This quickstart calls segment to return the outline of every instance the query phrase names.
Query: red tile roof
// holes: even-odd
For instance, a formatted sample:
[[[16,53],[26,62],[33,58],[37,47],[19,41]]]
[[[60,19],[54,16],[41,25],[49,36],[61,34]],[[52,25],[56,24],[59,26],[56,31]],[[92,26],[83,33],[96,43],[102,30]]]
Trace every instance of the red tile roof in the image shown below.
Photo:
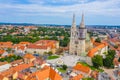
[[[46,66],[44,68],[30,75],[26,80],[36,80],[36,78],[39,80],[43,80],[49,78],[52,80],[62,80],[62,77],[54,70],[50,67]]]
[[[36,58],[31,54],[28,53],[24,55],[24,58],[31,59]]]
[[[29,42],[21,42],[18,44],[23,44],[28,45],[31,43]]]
[[[5,51],[6,50],[0,50],[0,54],[3,54]]]
[[[12,48],[12,44],[14,43],[10,42],[0,42],[0,48]]]
[[[0,74],[0,80],[3,80],[4,76]]]
[[[29,45],[27,48],[39,49],[47,49],[47,46],[41,46],[33,44]]]
[[[38,49],[47,49],[48,47],[51,48],[55,48],[56,47],[56,43],[59,41],[51,40],[40,40],[34,43],[35,44],[31,44],[27,47],[29,48]]]
[[[0,66],[6,64],[8,64],[8,62],[0,62]]]
[[[81,71],[85,73],[88,73],[92,70],[90,68],[79,63],[77,64],[75,64],[77,65],[73,67],[73,69]]]
[[[109,45],[106,43],[100,43],[99,45],[89,51],[88,54],[89,57],[94,57],[95,53],[100,49],[101,49],[105,47]]]
[[[11,67],[11,68],[3,72],[1,72],[2,75],[7,77],[8,76],[12,75],[16,72],[18,72],[28,68],[34,66],[33,63],[28,63],[30,64],[21,64],[15,67]]]

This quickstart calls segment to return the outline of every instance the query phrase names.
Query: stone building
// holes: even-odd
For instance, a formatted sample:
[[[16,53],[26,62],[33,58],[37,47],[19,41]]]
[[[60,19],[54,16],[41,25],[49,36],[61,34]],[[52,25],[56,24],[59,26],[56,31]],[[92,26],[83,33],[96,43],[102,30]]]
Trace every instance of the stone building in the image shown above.
[[[85,47],[86,43],[85,45],[86,39],[87,29],[85,27],[84,20],[84,16],[82,13],[82,18],[79,28],[76,27],[75,16],[74,14],[73,17],[73,22],[71,28],[71,35],[70,40],[69,53],[71,54],[80,55],[80,56],[85,54],[85,50],[86,46]]]

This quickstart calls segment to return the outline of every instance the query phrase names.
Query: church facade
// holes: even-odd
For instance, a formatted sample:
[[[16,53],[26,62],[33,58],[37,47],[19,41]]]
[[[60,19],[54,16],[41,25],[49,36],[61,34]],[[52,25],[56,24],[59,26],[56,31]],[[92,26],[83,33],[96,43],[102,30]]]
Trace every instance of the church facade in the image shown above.
[[[73,15],[73,20],[71,28],[71,33],[70,40],[69,53],[72,54],[81,56],[82,55],[85,53],[86,45],[85,47],[86,43],[85,45],[86,39],[87,30],[84,23],[84,14],[82,14],[82,19],[78,29],[76,26],[75,17],[75,15]]]

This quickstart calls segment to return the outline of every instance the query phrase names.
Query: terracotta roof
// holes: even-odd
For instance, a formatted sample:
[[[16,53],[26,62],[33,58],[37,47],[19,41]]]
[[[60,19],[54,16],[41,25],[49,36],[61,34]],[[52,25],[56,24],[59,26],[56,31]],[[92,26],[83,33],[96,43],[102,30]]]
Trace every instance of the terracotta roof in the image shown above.
[[[47,46],[41,46],[33,44],[30,45],[26,48],[38,49],[47,49]]]
[[[52,43],[50,42],[55,43],[58,41],[52,40],[40,40],[34,43],[37,44],[41,44],[39,43],[45,44]]]
[[[12,44],[14,43],[11,42],[0,42],[0,47],[3,48],[12,48]]]
[[[79,63],[77,64],[75,64],[77,65],[73,67],[73,69],[81,71],[85,73],[89,73],[91,69],[90,68]]]
[[[70,80],[80,80],[84,77],[82,76],[84,75],[80,74],[74,77],[70,78]]]
[[[32,54],[27,53],[27,54],[24,55],[24,58],[26,58],[30,59],[35,58]]]
[[[4,76],[0,74],[0,80],[3,80]]]
[[[94,54],[99,50],[109,45],[106,43],[102,43],[100,44],[94,48],[89,51],[88,54],[89,57],[94,57]]]
[[[21,50],[25,50],[25,46],[20,46],[16,49]]]
[[[38,49],[47,49],[48,47],[51,48],[56,48],[56,43],[59,41],[51,40],[40,40],[34,43],[35,44],[31,44],[27,47],[29,48]]]
[[[0,50],[0,54],[3,54],[5,51],[6,50]]]
[[[11,68],[3,72],[1,72],[2,75],[7,77],[8,76],[9,76],[15,73],[16,72],[18,72],[28,68],[33,66],[33,63],[28,63],[30,64],[21,64],[15,67],[11,67]]]
[[[23,70],[32,66],[34,66],[33,63],[28,63],[30,64],[22,64],[12,68],[14,69],[12,70],[19,71]]]
[[[0,42],[0,45],[9,44],[7,45],[12,45],[14,43],[10,42]]]
[[[31,43],[29,42],[21,42],[18,44],[23,44],[28,45]]]
[[[18,64],[24,61],[21,59],[20,60],[16,60],[10,63],[11,65]]]
[[[8,62],[0,62],[0,66],[6,64],[8,64]]]
[[[95,42],[93,44],[94,46],[98,46],[102,43]]]
[[[39,70],[36,72],[31,74],[26,80],[36,80],[36,76],[38,80],[43,80],[47,78],[50,78],[52,80],[62,80],[62,77],[54,70],[50,67],[49,66],[45,66],[43,69]]]

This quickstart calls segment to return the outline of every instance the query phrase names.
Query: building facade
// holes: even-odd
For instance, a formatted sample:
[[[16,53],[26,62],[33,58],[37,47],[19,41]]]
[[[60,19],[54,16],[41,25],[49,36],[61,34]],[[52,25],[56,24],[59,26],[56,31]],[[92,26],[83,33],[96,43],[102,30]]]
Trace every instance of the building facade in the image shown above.
[[[82,18],[79,28],[76,27],[75,16],[74,14],[73,17],[73,22],[71,28],[71,35],[70,40],[69,53],[71,54],[80,55],[80,56],[85,53],[85,45],[86,35],[87,29],[85,27],[84,20],[84,16],[82,13]]]
[[[29,45],[29,47],[28,45],[26,51],[29,53],[33,53],[31,54],[37,53],[42,55],[46,52],[52,52],[54,55],[59,47],[59,41],[51,40],[40,40],[32,44]]]

